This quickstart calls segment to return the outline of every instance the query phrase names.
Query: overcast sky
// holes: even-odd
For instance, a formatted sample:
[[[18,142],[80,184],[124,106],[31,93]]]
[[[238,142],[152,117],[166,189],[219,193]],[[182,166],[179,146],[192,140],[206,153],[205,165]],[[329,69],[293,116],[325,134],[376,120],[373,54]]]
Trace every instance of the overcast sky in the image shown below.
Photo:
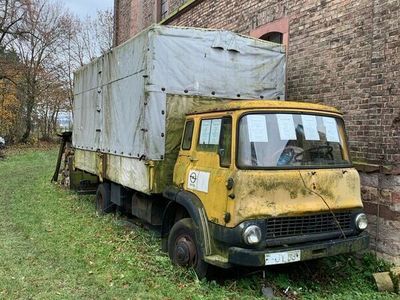
[[[96,12],[98,9],[102,9],[113,8],[114,2],[114,0],[57,0],[60,2],[64,3],[65,6],[69,8],[72,12],[80,17],[85,17],[86,15],[95,16]]]

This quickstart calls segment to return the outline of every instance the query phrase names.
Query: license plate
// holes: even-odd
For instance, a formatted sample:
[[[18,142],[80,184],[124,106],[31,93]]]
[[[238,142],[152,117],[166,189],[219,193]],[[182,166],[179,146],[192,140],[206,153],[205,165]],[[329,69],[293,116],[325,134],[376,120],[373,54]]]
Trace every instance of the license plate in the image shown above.
[[[293,262],[300,261],[301,257],[301,251],[299,250],[293,250],[291,251],[279,252],[273,253],[269,253],[265,254],[265,265],[273,265],[289,263]]]

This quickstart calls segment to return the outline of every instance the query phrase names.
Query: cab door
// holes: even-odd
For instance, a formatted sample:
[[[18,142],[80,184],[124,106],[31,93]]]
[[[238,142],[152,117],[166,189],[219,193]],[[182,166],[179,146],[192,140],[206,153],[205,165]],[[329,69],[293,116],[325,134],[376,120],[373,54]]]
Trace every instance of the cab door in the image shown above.
[[[217,224],[225,225],[229,220],[227,214],[227,205],[228,195],[227,182],[232,173],[232,117],[227,115],[218,117],[199,117],[196,121],[196,139],[192,143],[193,150],[188,158],[188,166],[186,172],[184,187],[187,190],[197,195],[202,202],[206,211],[209,220]]]
[[[180,149],[177,160],[174,167],[173,180],[175,185],[181,188],[185,188],[186,175],[190,166],[194,159],[193,156],[194,149],[192,144],[194,144],[193,140],[195,133],[195,119],[187,119],[186,121]]]

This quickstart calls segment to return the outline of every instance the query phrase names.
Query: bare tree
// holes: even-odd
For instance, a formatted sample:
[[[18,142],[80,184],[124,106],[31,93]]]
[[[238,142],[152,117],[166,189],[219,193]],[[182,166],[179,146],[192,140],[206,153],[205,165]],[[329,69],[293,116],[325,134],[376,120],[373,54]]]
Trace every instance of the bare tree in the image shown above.
[[[88,16],[82,21],[80,20],[76,20],[74,25],[76,33],[72,41],[72,56],[75,62],[82,66],[99,56],[107,52],[111,49],[113,40],[113,14],[112,10],[98,10],[95,19]]]
[[[0,46],[4,48],[6,46],[5,43],[8,43],[14,38],[25,32],[22,28],[21,25],[25,15],[26,4],[24,0],[0,0]]]
[[[111,48],[113,44],[114,17],[113,11],[110,9],[106,10],[98,10],[97,15],[94,21],[94,26],[95,34],[98,46],[98,50],[100,50],[101,54],[108,52]]]
[[[61,58],[62,61],[59,65],[59,71],[65,83],[68,94],[69,106],[72,111],[73,93],[73,72],[82,66],[110,50],[112,46],[113,38],[113,14],[112,10],[98,10],[95,18],[87,17],[83,20],[81,20],[69,14],[68,22],[69,20],[68,33],[64,45],[64,54]]]
[[[16,85],[15,78],[18,72],[18,68],[10,68],[10,65],[18,66],[18,57],[15,52],[14,52],[7,47],[9,43],[19,36],[24,33],[21,25],[25,16],[25,2],[21,0],[0,0],[0,80],[6,80],[15,85]]]
[[[42,92],[49,87],[45,82],[41,82],[41,76],[46,68],[50,66],[53,57],[57,56],[62,49],[62,45],[67,32],[66,27],[69,23],[66,19],[65,11],[60,4],[50,3],[46,0],[31,0],[27,3],[26,10],[26,16],[24,20],[24,29],[27,33],[17,38],[13,43],[21,59],[25,66],[25,71],[23,75],[24,80],[23,85],[23,104],[25,112],[25,131],[20,141],[27,142],[30,136],[33,126],[33,113],[38,100]]]
[[[49,140],[51,139],[53,133],[56,132],[58,123],[58,117],[60,112],[69,110],[68,103],[67,99],[68,97],[64,82],[60,78],[53,76],[56,74],[47,73],[42,75],[42,78],[46,80],[48,87],[42,92],[41,96],[38,100],[37,105],[35,112],[42,139]]]
[[[112,45],[113,23],[113,15],[111,10],[98,11],[95,18],[88,17],[83,21],[72,14],[60,4],[50,0],[0,0],[0,85],[7,74],[12,79],[15,93],[10,95],[9,89],[4,89],[4,99],[1,103],[1,114],[9,116],[7,126],[7,132],[16,132],[22,142],[27,142],[34,128],[38,128],[43,138],[50,138],[57,127],[58,114],[71,111],[73,99],[73,72],[83,65],[108,51]],[[14,103],[19,106],[17,114],[9,114],[8,107],[11,107],[9,103]]]
[[[14,39],[24,33],[21,25],[25,16],[24,7],[25,9],[25,0],[0,0],[0,87],[0,135],[5,136],[8,141],[15,141],[14,136],[18,129],[15,125],[19,123],[21,113],[18,95],[18,83],[20,79],[20,74],[23,67],[16,52],[8,46]]]

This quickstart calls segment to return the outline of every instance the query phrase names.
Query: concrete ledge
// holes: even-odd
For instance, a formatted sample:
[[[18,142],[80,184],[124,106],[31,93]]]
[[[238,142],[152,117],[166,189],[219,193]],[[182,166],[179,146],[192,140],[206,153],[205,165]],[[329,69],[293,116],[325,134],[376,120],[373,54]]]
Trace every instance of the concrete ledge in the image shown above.
[[[353,161],[353,165],[359,172],[370,173],[378,172],[381,173],[388,175],[400,175],[400,166],[392,165],[384,165],[368,163],[363,162]]]

